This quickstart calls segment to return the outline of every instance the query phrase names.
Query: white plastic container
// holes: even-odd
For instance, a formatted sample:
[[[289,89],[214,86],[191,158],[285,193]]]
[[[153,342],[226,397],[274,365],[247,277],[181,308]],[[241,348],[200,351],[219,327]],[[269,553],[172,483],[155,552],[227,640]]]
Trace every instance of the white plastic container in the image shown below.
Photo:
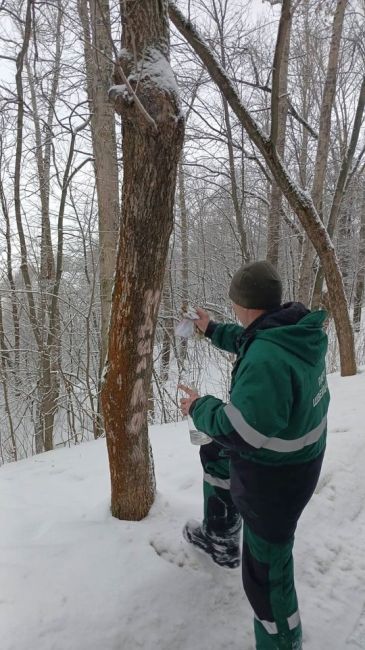
[[[193,337],[196,331],[196,327],[195,326],[194,321],[198,320],[199,318],[198,314],[191,308],[190,308],[184,312],[182,318],[175,328],[175,334],[180,337],[184,339],[188,339]]]
[[[193,445],[198,445],[200,446],[208,444],[212,442],[212,438],[203,432],[197,430],[190,416],[188,416],[188,423],[190,436],[190,440]]]

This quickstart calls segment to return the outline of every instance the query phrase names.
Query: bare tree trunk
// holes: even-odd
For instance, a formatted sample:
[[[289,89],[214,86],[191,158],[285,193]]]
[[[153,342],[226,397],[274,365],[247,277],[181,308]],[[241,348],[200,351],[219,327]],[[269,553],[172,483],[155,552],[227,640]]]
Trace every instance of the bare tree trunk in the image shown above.
[[[234,209],[235,219],[238,232],[242,258],[243,262],[248,262],[250,258],[248,247],[246,230],[245,228],[243,214],[243,202],[240,202],[239,198],[236,171],[236,166],[234,157],[233,144],[232,130],[227,99],[222,95],[222,99],[227,136],[227,143],[229,162],[232,201]]]
[[[238,190],[236,164],[234,154],[232,128],[229,107],[226,97],[222,94],[222,101],[226,131],[229,166],[230,174],[231,194],[233,206],[236,225],[239,237],[242,259],[244,262],[248,262],[250,257],[248,247],[246,230],[245,229],[243,214],[243,202],[240,202]],[[225,34],[225,19],[227,8],[227,0],[225,0],[224,5],[220,2],[220,13],[218,11],[215,0],[213,0],[214,15],[218,30],[219,36],[219,42],[222,66],[225,71],[226,67]]]
[[[160,378],[162,384],[168,380],[171,354],[171,345],[173,333],[172,306],[169,268],[167,267],[165,274],[162,297],[163,313],[163,331],[161,355]]]
[[[304,30],[303,39],[304,43],[303,60],[301,68],[300,79],[299,83],[301,84],[302,98],[301,114],[303,118],[302,129],[302,136],[298,162],[299,164],[299,175],[301,186],[306,189],[308,184],[308,157],[309,131],[306,127],[309,119],[310,108],[313,98],[310,85],[312,61],[311,54],[310,36],[309,15],[309,2],[306,0],[303,7],[304,15]],[[315,138],[319,139],[317,133]]]
[[[119,184],[114,110],[108,99],[108,93],[112,72],[112,48],[109,0],[78,0],[78,10],[83,30],[83,34],[88,96],[91,116],[91,130],[98,205],[99,227],[99,266],[100,288],[101,323],[100,380],[106,357],[108,342],[108,333],[115,266],[115,260],[120,217],[119,194]],[[99,417],[96,435],[100,436],[103,431]]]
[[[12,460],[17,461],[18,456],[14,425],[10,407],[8,389],[7,364],[7,358],[5,344],[5,340],[3,322],[3,317],[1,295],[0,298],[0,368],[1,382],[3,386],[5,414],[8,420],[10,432],[11,448],[11,454]]]
[[[181,159],[179,163],[178,170],[179,204],[180,210],[181,245],[181,269],[182,291],[181,295],[182,299],[182,305],[183,311],[187,309],[189,301],[189,234],[188,215],[186,203],[185,188],[185,179],[183,163],[183,159]]]
[[[328,233],[331,238],[333,237],[343,201],[346,189],[346,184],[352,164],[358,140],[363,119],[365,104],[365,78],[364,76],[361,87],[349,146],[343,159],[338,177],[335,191],[331,207],[327,228]],[[318,270],[314,288],[312,303],[312,308],[316,308],[320,305],[324,279],[323,267],[321,265]]]
[[[271,139],[280,157],[284,159],[286,132],[286,124],[288,109],[288,72],[291,28],[292,22],[292,12],[290,0],[284,0],[282,8],[273,66],[273,76],[271,100]],[[280,223],[282,200],[282,191],[277,184],[273,183],[271,190],[270,203],[267,228],[267,260],[277,267],[279,259]]]
[[[183,311],[187,310],[189,303],[189,215],[186,203],[186,191],[184,161],[184,150],[181,156],[178,167],[178,191],[180,214],[180,230],[181,252],[181,300],[182,304],[181,306]],[[185,122],[187,124],[196,99],[200,83],[204,73],[203,67],[193,87],[188,109],[185,115]],[[188,343],[187,339],[181,339],[178,352],[183,363],[187,355]],[[172,319],[169,324],[171,330],[165,334],[169,337],[169,345],[171,346],[172,337],[174,336]],[[169,266],[170,273],[169,276],[169,283],[170,299],[172,295],[171,278],[171,259]],[[171,304],[171,312],[172,310],[172,301],[170,300]],[[175,351],[177,353],[177,345]]]
[[[6,261],[7,265],[7,276],[10,288],[13,327],[14,329],[14,358],[13,371],[15,383],[18,384],[20,380],[19,374],[20,360],[20,324],[18,304],[16,296],[16,288],[13,271],[12,254],[12,247],[10,223],[10,218],[2,179],[0,174],[0,200],[5,221],[5,234],[7,253],[7,257]]]
[[[49,106],[47,120],[42,129],[39,115],[36,88],[36,76],[32,71],[30,62],[26,56],[26,65],[29,83],[35,131],[36,149],[36,158],[42,219],[40,256],[40,274],[39,278],[40,294],[40,306],[38,320],[38,325],[42,338],[42,345],[39,351],[40,355],[38,390],[38,421],[36,431],[36,449],[39,454],[43,447],[47,451],[53,449],[53,429],[59,391],[59,376],[60,336],[54,335],[51,349],[47,344],[48,331],[53,319],[59,333],[59,308],[58,301],[54,306],[55,312],[52,316],[52,289],[55,282],[55,266],[51,233],[50,210],[50,175],[52,130],[54,118],[54,111],[58,90],[61,61],[61,31],[63,14],[60,0],[56,0],[57,12],[55,36],[55,55],[50,94],[48,98]],[[42,131],[46,134],[43,142]]]
[[[173,223],[173,207],[177,168],[182,148],[184,128],[175,81],[169,63],[169,41],[167,1],[151,2],[147,0],[121,0],[124,47],[115,72],[116,84],[111,91],[116,110],[123,117],[123,160],[124,164],[122,224],[118,250],[115,283],[113,292],[107,366],[102,391],[102,404],[109,456],[112,489],[111,504],[112,514],[121,519],[138,520],[146,516],[154,500],[155,484],[152,456],[148,439],[147,412],[152,369],[154,337],[161,295],[169,241]]]
[[[186,204],[185,187],[185,179],[183,162],[183,156],[179,163],[178,170],[179,203],[180,209],[180,225],[181,247],[181,269],[182,291],[181,295],[182,299],[182,310],[185,311],[188,309],[189,299],[189,232],[188,213]],[[180,345],[180,353],[182,361],[186,358],[187,350],[187,340],[182,338]],[[169,289],[171,292],[171,287]]]
[[[32,0],[28,0],[26,9],[23,44],[16,61],[16,82],[18,106],[17,119],[17,127],[16,150],[14,178],[14,204],[17,227],[20,245],[21,261],[21,271],[26,290],[29,312],[29,318],[33,334],[39,351],[43,350],[43,344],[42,335],[38,326],[36,309],[28,262],[27,249],[22,220],[20,187],[23,144],[24,106],[22,72],[28,49],[31,35],[32,18],[31,14]],[[38,408],[38,423],[35,434],[35,443],[36,453],[42,453],[44,446],[44,435],[42,418],[40,416],[40,410],[42,407],[42,396]],[[41,375],[38,384],[38,391],[43,395],[43,376],[41,371]]]
[[[212,78],[220,89],[225,95],[232,109],[242,123],[252,141],[260,151],[280,188],[306,231],[322,262],[325,272],[332,312],[334,318],[339,344],[341,363],[341,371],[344,376],[356,374],[356,365],[353,335],[342,278],[337,259],[332,243],[321,221],[311,198],[306,192],[302,191],[288,173],[270,139],[261,130],[238,96],[232,84],[210,49],[190,22],[186,20],[173,2],[169,2],[170,17],[177,28],[187,40],[206,66]]]
[[[14,176],[14,205],[17,228],[19,237],[20,247],[21,263],[20,267],[27,294],[30,321],[35,340],[39,348],[41,347],[41,338],[37,323],[37,317],[29,270],[26,244],[22,220],[20,188],[23,142],[24,108],[22,73],[25,58],[28,50],[31,33],[31,26],[32,22],[31,15],[32,0],[28,0],[26,10],[23,44],[16,61],[16,80],[18,111],[17,112],[17,127],[16,150]]]
[[[56,367],[58,369],[60,361],[59,357],[60,349],[59,293],[63,270],[64,226],[65,209],[68,190],[71,179],[77,172],[89,159],[85,159],[78,167],[71,172],[72,163],[74,158],[76,137],[88,124],[88,119],[77,127],[71,130],[70,142],[67,160],[62,180],[60,205],[59,205],[57,225],[57,250],[54,281],[51,294],[51,301],[49,307],[49,327],[46,342],[42,348],[41,365],[43,385],[41,407],[41,413],[43,424],[44,447],[46,451],[53,449],[53,433],[54,419],[57,409],[57,402],[59,391],[59,382],[55,381]]]
[[[99,263],[101,314],[101,368],[106,358],[112,289],[115,269],[115,258],[120,215],[119,198],[119,188],[114,110],[108,99],[108,94],[112,73],[112,46],[110,28],[110,17],[109,0],[78,0],[78,9],[83,31],[87,81],[87,92],[90,105],[92,142],[98,203],[99,223]]]
[[[351,301],[352,284],[353,286],[351,269],[353,258],[353,252],[351,249],[352,229],[351,224],[354,206],[353,195],[350,195],[343,208],[338,220],[338,232],[336,248],[342,273],[345,290],[349,305],[351,305],[352,299]]]
[[[323,221],[323,193],[329,153],[331,125],[331,116],[336,90],[337,74],[341,40],[345,11],[349,0],[338,0],[333,22],[331,41],[328,59],[327,69],[321,107],[319,133],[315,164],[312,191],[312,199],[319,216]],[[311,241],[307,239],[304,245],[300,271],[299,288],[299,299],[306,305],[310,304],[313,275],[312,271],[314,259],[313,249]]]
[[[360,239],[358,256],[356,285],[355,288],[354,304],[353,321],[355,332],[360,332],[362,309],[364,297],[365,273],[365,187],[363,193],[360,234],[359,235]]]

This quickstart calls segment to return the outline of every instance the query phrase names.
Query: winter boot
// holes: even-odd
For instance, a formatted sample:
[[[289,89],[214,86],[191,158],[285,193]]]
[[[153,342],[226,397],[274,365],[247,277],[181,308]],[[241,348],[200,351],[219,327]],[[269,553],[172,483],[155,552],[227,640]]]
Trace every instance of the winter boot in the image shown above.
[[[213,532],[206,529],[205,525],[193,520],[189,520],[185,525],[183,529],[183,536],[187,542],[195,546],[210,556],[217,565],[227,568],[235,568],[239,566],[241,554],[240,549],[240,527],[225,537],[219,536]]]

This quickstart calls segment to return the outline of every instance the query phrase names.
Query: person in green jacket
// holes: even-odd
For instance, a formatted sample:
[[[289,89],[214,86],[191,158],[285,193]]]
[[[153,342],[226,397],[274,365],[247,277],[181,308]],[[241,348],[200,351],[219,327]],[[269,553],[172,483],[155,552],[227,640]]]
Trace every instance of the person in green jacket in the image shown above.
[[[292,548],[298,519],[313,494],[320,474],[326,442],[327,413],[329,401],[325,362],[328,341],[322,326],[327,316],[324,311],[311,312],[300,303],[281,304],[282,283],[274,267],[264,260],[242,266],[233,277],[229,292],[237,318],[244,325],[213,323],[204,309],[196,309],[199,317],[195,324],[217,347],[237,355],[232,374],[229,403],[225,403],[210,394],[202,397],[186,386],[180,386],[188,396],[181,399],[181,409],[184,415],[190,414],[196,428],[212,437],[212,442],[201,447],[200,452],[204,475],[204,517],[202,522],[188,521],[182,533],[188,542],[208,553],[217,564],[232,569],[240,564],[240,544],[241,516],[243,520],[242,575],[244,589],[255,614],[254,625],[257,650],[302,650],[302,631],[294,580]]]

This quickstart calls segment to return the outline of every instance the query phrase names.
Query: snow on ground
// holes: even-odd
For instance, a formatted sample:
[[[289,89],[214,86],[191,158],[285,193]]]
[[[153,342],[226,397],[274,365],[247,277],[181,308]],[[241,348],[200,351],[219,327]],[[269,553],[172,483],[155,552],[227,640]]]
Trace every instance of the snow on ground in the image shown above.
[[[201,476],[197,449],[189,444],[186,423],[152,427],[151,435],[155,458],[158,487],[158,497],[149,517],[141,523],[119,522],[109,514],[109,479],[105,441],[90,442],[71,449],[62,449],[0,468],[0,650],[226,650],[253,650],[252,612],[242,592],[239,570],[228,571],[218,567],[181,540],[181,529],[187,518],[201,516]],[[364,425],[365,371],[353,378],[329,377],[332,396],[327,457],[317,491],[299,523],[295,552],[297,586],[304,628],[306,650],[365,650],[365,430]]]

